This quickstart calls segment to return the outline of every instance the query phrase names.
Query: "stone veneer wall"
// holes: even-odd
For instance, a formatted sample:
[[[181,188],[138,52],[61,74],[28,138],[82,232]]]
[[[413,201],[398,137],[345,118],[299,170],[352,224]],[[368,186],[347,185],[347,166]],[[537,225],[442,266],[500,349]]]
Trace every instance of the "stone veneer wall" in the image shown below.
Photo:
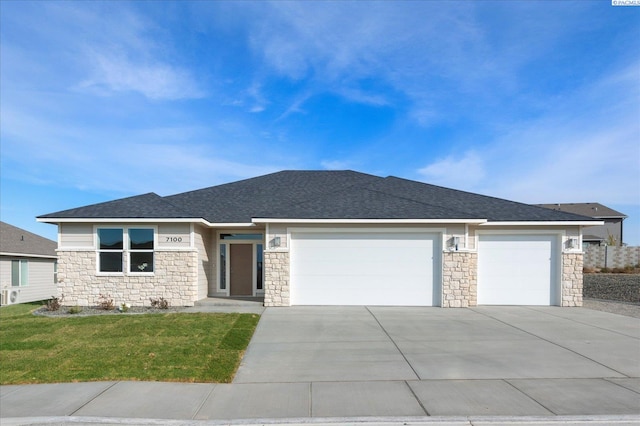
[[[583,253],[563,253],[562,258],[562,295],[561,306],[566,307],[580,307],[583,303]]]
[[[108,276],[96,275],[96,251],[74,251],[58,250],[58,289],[59,295],[64,295],[63,304],[68,305],[91,306],[97,305],[100,294],[109,295],[117,305],[123,303],[128,303],[134,306],[150,306],[149,299],[162,297],[168,300],[171,306],[193,306],[198,299],[198,280],[197,276],[198,254],[196,250],[166,251],[154,251],[154,275],[122,275]],[[125,255],[125,271],[128,268]]]
[[[264,255],[265,280],[264,285],[265,292],[264,299],[264,306],[290,306],[290,288],[289,257],[289,252],[265,252]]]
[[[477,254],[473,252],[443,252],[443,259],[442,288],[442,307],[468,307],[477,305]]]

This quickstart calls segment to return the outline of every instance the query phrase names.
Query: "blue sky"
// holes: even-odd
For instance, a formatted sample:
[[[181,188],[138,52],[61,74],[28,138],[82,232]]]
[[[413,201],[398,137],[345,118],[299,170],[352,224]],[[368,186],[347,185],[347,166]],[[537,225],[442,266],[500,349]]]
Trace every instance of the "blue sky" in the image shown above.
[[[607,1],[495,1],[260,2],[156,1],[137,2],[1,1],[0,6],[0,56],[1,220],[55,239],[55,226],[34,222],[37,215],[147,192],[169,195],[285,169],[351,169],[383,176],[392,175],[528,203],[599,202],[631,216],[625,222],[625,243],[640,244],[640,7],[614,7]]]

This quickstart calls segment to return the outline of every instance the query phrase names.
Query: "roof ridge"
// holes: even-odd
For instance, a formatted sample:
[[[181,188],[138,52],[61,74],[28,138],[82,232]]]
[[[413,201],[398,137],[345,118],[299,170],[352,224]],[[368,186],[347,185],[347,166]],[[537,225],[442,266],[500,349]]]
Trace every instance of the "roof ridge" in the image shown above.
[[[176,197],[217,188],[233,185],[254,180],[262,179],[280,174],[291,173],[333,173],[343,173],[347,172],[359,175],[379,178],[381,177],[366,173],[365,173],[350,169],[340,170],[304,170],[288,169],[247,178],[204,187],[188,191],[168,195],[161,198]]]

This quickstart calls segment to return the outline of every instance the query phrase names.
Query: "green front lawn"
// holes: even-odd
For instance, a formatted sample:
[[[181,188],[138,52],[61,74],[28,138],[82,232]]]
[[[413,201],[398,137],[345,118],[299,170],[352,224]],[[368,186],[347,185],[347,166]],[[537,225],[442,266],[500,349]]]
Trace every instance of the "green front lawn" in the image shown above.
[[[130,380],[230,383],[234,375],[259,319],[256,314],[189,314],[179,313],[56,318],[35,316],[31,313],[40,304],[23,304],[0,308],[0,384],[42,383],[88,381]]]

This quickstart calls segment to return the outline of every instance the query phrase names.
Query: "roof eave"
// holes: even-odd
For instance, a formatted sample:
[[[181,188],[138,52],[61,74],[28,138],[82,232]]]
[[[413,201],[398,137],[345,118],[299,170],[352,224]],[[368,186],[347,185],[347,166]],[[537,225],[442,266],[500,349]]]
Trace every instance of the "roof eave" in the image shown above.
[[[257,225],[254,223],[240,222],[242,223],[208,223],[208,226],[212,228],[228,228],[247,227],[254,227]]]
[[[116,217],[112,218],[47,218],[40,217],[35,219],[37,222],[53,224],[64,223],[111,223],[115,222],[122,223],[156,223],[160,222],[187,223],[200,223],[208,226],[212,224],[201,218],[133,218],[129,217],[119,218]]]
[[[480,226],[548,226],[590,226],[603,225],[605,221],[494,221],[480,224]]]
[[[597,215],[599,216],[593,216],[594,218],[601,219],[625,219],[629,217],[625,215],[615,216],[603,216]]]
[[[39,258],[56,259],[57,259],[57,255],[50,255],[38,254],[28,253],[8,252],[0,252],[0,256],[19,257]]]
[[[408,224],[406,223],[433,224],[458,223],[463,224],[484,224],[488,219],[322,219],[270,218],[253,218],[252,223],[301,223],[324,224],[360,224],[364,223],[369,224]]]

